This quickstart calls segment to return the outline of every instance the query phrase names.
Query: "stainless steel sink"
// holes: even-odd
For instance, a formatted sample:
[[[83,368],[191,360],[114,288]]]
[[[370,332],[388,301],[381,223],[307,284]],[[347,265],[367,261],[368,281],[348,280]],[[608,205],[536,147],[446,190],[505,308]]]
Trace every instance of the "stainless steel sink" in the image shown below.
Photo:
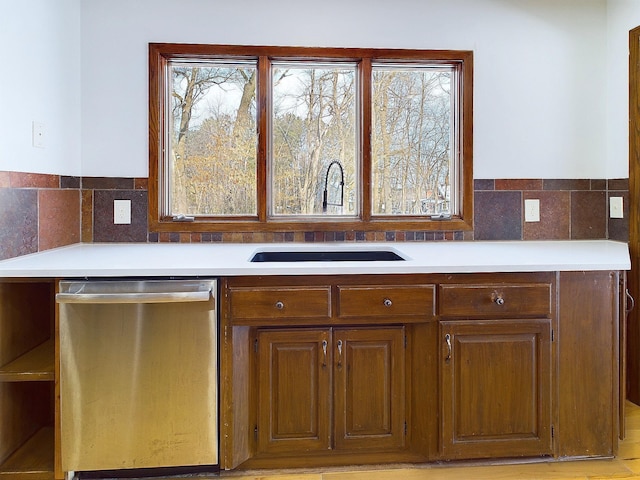
[[[326,262],[355,261],[360,262],[383,261],[405,261],[402,257],[390,250],[378,250],[346,251],[268,251],[258,252],[251,258],[250,262]]]

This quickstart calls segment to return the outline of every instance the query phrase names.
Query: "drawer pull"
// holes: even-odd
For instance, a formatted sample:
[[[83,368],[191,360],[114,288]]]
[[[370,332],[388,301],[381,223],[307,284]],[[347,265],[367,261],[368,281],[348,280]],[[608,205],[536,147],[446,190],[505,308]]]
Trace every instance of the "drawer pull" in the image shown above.
[[[505,301],[503,297],[501,296],[497,296],[494,301],[497,305],[501,306],[504,305]]]
[[[391,299],[387,298],[386,297],[383,301],[383,305],[386,307],[391,307],[393,303],[392,303]]]
[[[275,306],[277,309],[282,310],[284,307],[284,303],[281,301],[277,301],[275,304]]]

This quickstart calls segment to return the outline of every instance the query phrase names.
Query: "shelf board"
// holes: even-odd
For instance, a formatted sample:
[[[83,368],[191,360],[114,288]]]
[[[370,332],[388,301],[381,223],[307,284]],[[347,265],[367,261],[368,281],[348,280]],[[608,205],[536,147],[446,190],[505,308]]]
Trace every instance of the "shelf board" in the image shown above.
[[[54,431],[53,427],[44,427],[38,431],[21,447],[8,458],[4,463],[0,465],[0,480],[8,479],[15,480],[53,480],[54,476]]]
[[[54,341],[50,339],[9,363],[0,368],[0,381],[7,382],[34,381],[54,381]]]

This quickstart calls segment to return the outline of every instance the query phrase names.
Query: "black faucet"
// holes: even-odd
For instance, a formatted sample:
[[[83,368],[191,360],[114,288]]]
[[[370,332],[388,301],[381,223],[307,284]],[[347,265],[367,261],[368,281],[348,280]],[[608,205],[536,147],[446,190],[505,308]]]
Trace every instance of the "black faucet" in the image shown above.
[[[343,206],[344,188],[344,173],[343,168],[340,162],[334,159],[329,165],[326,172],[324,187],[323,196],[322,209],[323,213],[326,213],[328,205]],[[337,165],[340,171],[340,203],[328,203],[328,180],[330,171],[333,165]]]

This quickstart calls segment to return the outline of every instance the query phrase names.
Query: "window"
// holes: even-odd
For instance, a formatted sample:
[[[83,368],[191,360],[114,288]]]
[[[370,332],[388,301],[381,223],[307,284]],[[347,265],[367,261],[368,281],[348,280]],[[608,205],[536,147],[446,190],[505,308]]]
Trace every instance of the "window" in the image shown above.
[[[276,62],[272,62],[271,89],[272,105],[269,118],[271,123],[271,167],[268,171],[270,175],[271,197],[269,213],[276,218],[322,215],[358,217],[359,211],[358,193],[357,138],[356,130],[357,124],[356,93],[357,65],[353,63]]]
[[[459,95],[456,89],[456,71],[454,66],[377,64],[373,66],[372,85],[372,215],[400,215],[450,214],[456,211],[456,196],[452,196],[451,182],[456,192],[458,169],[456,144],[458,132],[455,126],[456,111],[455,102]]]
[[[170,62],[167,70],[169,86],[167,104],[170,109],[167,113],[167,156],[164,160],[167,189],[163,211],[169,215],[186,214],[199,217],[255,216],[257,212],[256,177],[256,148],[257,144],[255,99],[256,67],[250,63],[221,61],[193,62],[178,61]]]
[[[472,52],[459,51],[396,50],[161,44],[150,44],[149,140],[150,162],[149,186],[150,228],[155,231],[408,230],[467,230],[472,228]],[[443,213],[447,219],[433,219]]]

